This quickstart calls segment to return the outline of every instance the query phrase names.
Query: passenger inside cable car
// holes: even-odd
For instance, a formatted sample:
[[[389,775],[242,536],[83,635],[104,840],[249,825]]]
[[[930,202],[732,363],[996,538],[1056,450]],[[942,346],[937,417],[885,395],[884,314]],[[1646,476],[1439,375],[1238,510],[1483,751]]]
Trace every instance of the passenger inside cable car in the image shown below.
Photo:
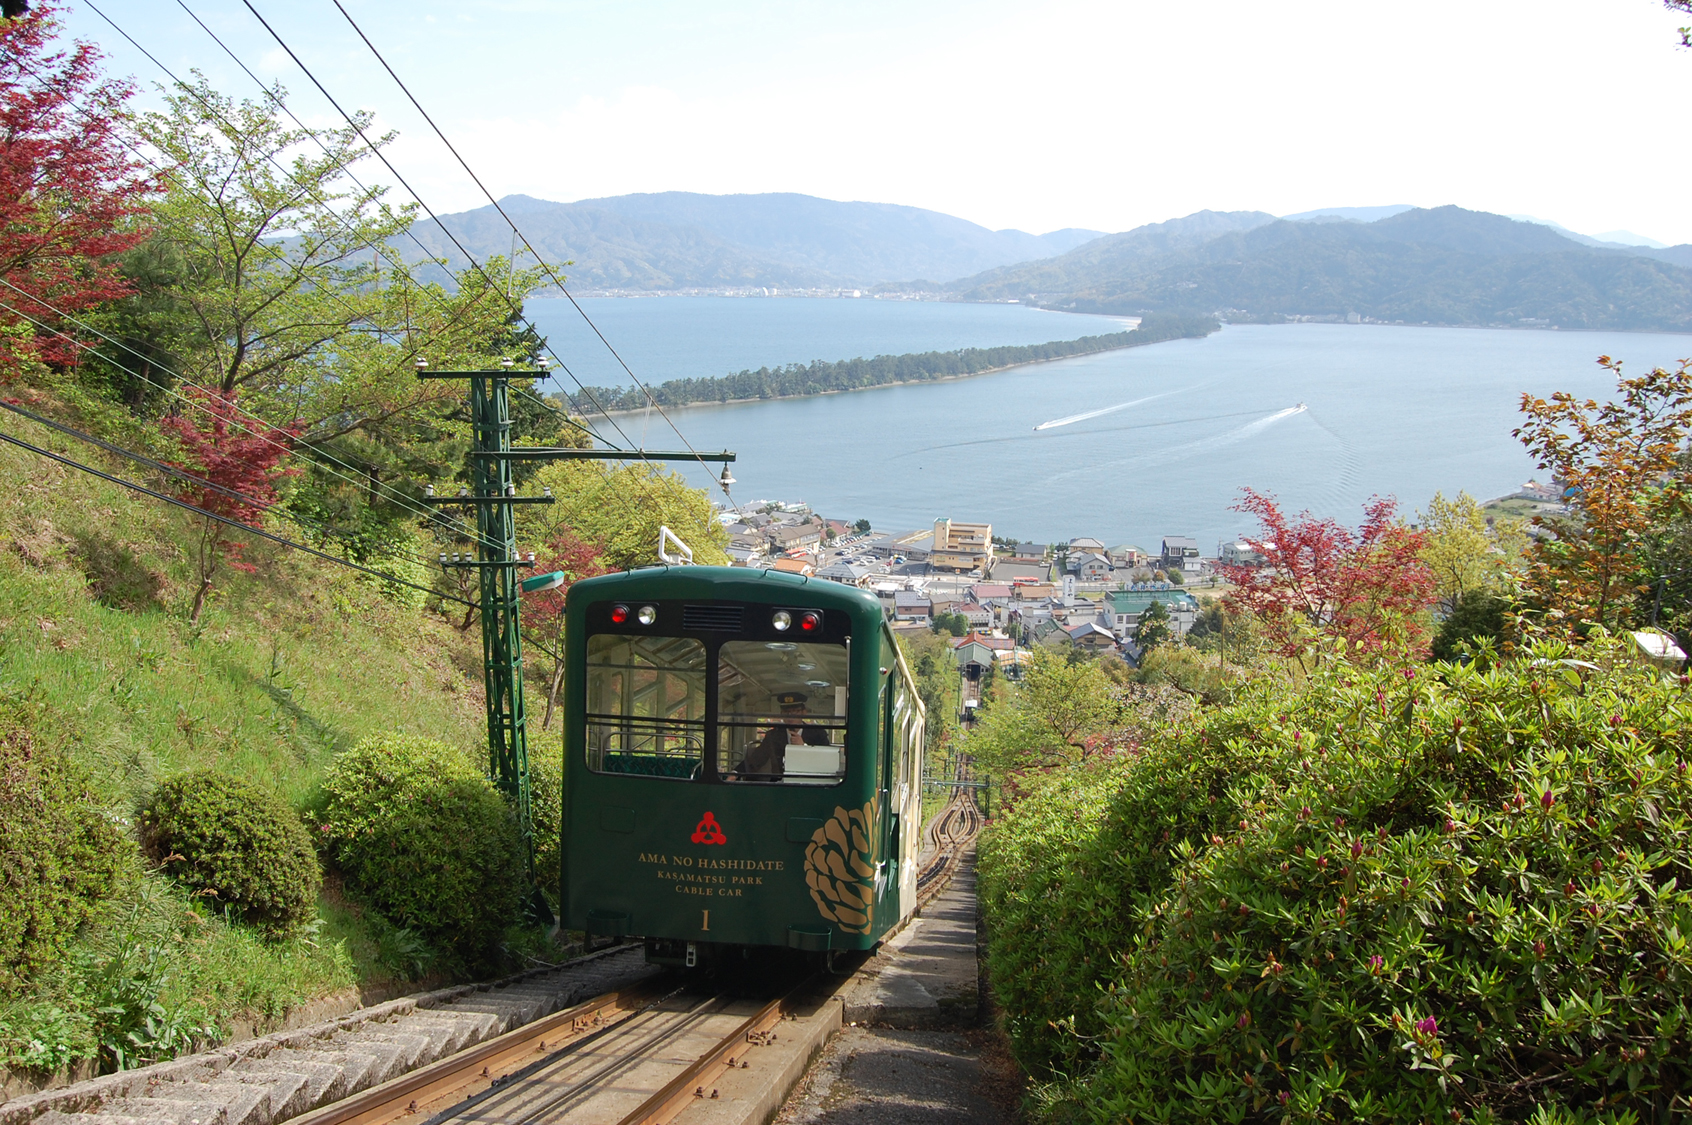
[[[830,785],[845,777],[845,763],[848,663],[846,647],[838,644],[801,642],[726,642],[720,649],[718,697],[718,776],[731,780],[808,785]]]
[[[773,781],[783,779],[787,756],[789,746],[830,746],[831,742],[828,732],[820,727],[803,723],[802,719],[807,713],[807,697],[803,692],[781,692],[777,699],[782,716],[789,721],[770,727],[755,748],[741,761],[731,776],[738,779]]]

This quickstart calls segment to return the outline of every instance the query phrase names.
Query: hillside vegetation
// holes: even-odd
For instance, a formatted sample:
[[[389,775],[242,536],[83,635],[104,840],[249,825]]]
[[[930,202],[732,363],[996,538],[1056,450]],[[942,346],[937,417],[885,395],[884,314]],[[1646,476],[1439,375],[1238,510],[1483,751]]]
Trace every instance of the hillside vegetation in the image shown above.
[[[965,299],[1024,299],[1049,307],[1084,312],[1129,314],[1145,311],[1225,311],[1234,319],[1277,321],[1293,317],[1345,317],[1349,315],[1386,322],[1515,326],[1528,321],[1565,328],[1682,331],[1692,329],[1692,271],[1646,252],[1581,245],[1546,226],[1449,206],[1410,210],[1369,223],[1272,221],[1256,212],[1221,217],[1208,212],[1098,240],[1056,258],[966,279],[950,287]]]
[[[963,219],[915,207],[881,203],[835,201],[791,193],[712,195],[684,192],[636,194],[559,203],[519,195],[503,198],[499,204],[518,219],[535,249],[551,261],[571,261],[573,288],[663,291],[696,288],[791,288],[863,286],[921,278],[943,281],[1009,263],[1051,257],[1098,236],[1098,232],[1068,229],[1037,236],[1016,230],[993,231]],[[417,223],[416,237],[455,271],[469,264],[445,233],[450,231],[475,257],[488,258],[510,253],[510,229],[491,206]],[[420,256],[410,241],[394,244],[410,259]],[[425,272],[425,276],[448,281],[450,274]]]
[[[419,606],[395,600],[376,581],[261,541],[246,551],[258,572],[221,582],[197,623],[186,618],[196,581],[190,556],[199,529],[187,513],[1,443],[0,476],[11,483],[0,503],[0,706],[37,755],[61,756],[89,787],[94,812],[118,828],[123,857],[115,895],[95,902],[89,923],[10,1000],[0,988],[0,1058],[46,1070],[97,1054],[112,1066],[124,1061],[111,1053],[156,1004],[165,1017],[157,1035],[129,1045],[135,1057],[155,1057],[245,1025],[274,1023],[301,1004],[348,988],[397,988],[411,975],[391,947],[391,934],[330,887],[312,911],[323,920],[281,942],[222,917],[210,899],[191,899],[176,883],[146,868],[130,834],[159,782],[199,768],[257,780],[295,810],[311,803],[326,763],[368,736],[396,731],[427,735],[471,750],[483,740],[479,641]],[[0,430],[88,462],[89,449],[8,414],[0,418]]]
[[[373,154],[366,120],[313,129],[283,119],[275,92],[262,103],[227,98],[202,78],[167,89],[153,112],[131,110],[133,85],[103,77],[95,47],[61,41],[52,5],[0,23],[0,479],[0,871],[0,1063],[7,1092],[79,1071],[127,1068],[430,980],[480,978],[562,956],[569,941],[544,925],[557,890],[560,763],[544,711],[530,727],[534,869],[515,802],[488,778],[477,571],[436,565],[441,555],[479,552],[477,526],[422,501],[468,484],[471,432],[463,382],[418,379],[419,368],[511,369],[511,440],[547,446],[589,442],[583,425],[532,392],[543,342],[521,307],[545,273],[494,259],[470,263],[446,286],[427,283],[385,249],[412,221],[348,171]],[[516,483],[557,503],[523,510],[517,536],[525,555],[574,577],[653,559],[660,523],[688,539],[702,561],[719,561],[723,535],[707,497],[659,467],[579,463],[518,466]],[[549,702],[558,685],[559,593],[524,601],[532,699]]]

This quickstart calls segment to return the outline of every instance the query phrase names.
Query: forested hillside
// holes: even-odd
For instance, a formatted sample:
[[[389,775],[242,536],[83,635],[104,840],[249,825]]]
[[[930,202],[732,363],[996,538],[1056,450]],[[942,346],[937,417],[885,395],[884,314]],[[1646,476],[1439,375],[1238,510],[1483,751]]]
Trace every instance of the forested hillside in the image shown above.
[[[694,288],[755,287],[777,288],[863,286],[925,278],[938,282],[1003,264],[1050,257],[1096,237],[1099,232],[1068,229],[1037,236],[1014,230],[993,231],[962,219],[919,208],[891,204],[835,201],[789,193],[714,196],[681,191],[598,198],[564,204],[515,195],[500,201],[509,214],[521,214],[524,230],[537,250],[553,261],[572,261],[572,284],[579,289],[676,290]],[[475,256],[488,257],[510,253],[510,231],[491,206],[440,218],[443,225]],[[413,230],[419,240],[456,270],[464,267],[463,256],[434,221],[423,221]],[[416,246],[398,242],[395,247],[414,261]]]
[[[1147,228],[1099,241],[1052,260],[958,283],[957,293],[971,299],[1019,296],[1045,306],[1087,312],[1222,310],[1235,318],[1276,321],[1295,316],[1347,317],[1406,323],[1514,325],[1530,322],[1561,327],[1680,331],[1692,329],[1692,271],[1643,253],[1581,245],[1547,227],[1453,207],[1409,210],[1374,222],[1264,222],[1185,245],[1174,245]]]

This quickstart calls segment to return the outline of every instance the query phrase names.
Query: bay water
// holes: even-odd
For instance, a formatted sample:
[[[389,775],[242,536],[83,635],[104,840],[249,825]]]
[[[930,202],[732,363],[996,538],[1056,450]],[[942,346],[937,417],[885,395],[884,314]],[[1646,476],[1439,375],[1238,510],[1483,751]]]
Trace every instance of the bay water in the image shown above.
[[[940,517],[993,523],[995,534],[1049,541],[1084,535],[1155,550],[1164,535],[1193,535],[1206,551],[1254,526],[1231,508],[1245,485],[1276,494],[1286,507],[1356,523],[1371,495],[1395,495],[1409,516],[1437,491],[1486,499],[1513,491],[1538,470],[1512,435],[1522,393],[1609,397],[1615,382],[1595,361],[1603,353],[1622,359],[1635,371],[1692,357],[1692,335],[1301,324],[1227,327],[1212,336],[1032,365],[970,378],[797,399],[670,409],[670,418],[697,450],[735,450],[736,500],[803,500],[830,517],[871,520],[881,530],[917,529]],[[1066,315],[1010,306],[868,300],[660,298],[583,301],[600,326],[647,383],[790,362],[1071,338],[1121,329],[1114,318]],[[584,382],[613,383],[602,361],[554,302],[530,301],[530,313]],[[616,417],[629,440],[649,448],[684,448],[655,410]],[[698,485],[708,483],[700,465],[675,464]]]

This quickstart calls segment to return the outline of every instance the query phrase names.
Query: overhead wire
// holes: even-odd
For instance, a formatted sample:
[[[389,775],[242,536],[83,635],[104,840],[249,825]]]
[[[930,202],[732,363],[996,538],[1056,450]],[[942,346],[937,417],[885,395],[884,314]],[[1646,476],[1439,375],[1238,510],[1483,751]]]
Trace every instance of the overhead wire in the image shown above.
[[[305,125],[277,92],[265,84],[247,65],[183,0],[176,0],[179,6],[256,85],[264,97],[289,118],[302,133],[310,138],[327,156],[333,155],[314,130]],[[588,425],[575,421],[568,412],[521,387],[512,387],[516,393],[558,414],[563,422],[614,448],[616,444],[608,440]],[[394,254],[392,248],[366,239],[366,243],[374,253],[387,259],[396,270],[407,269],[406,262]],[[436,255],[417,236],[409,224],[404,232],[426,260],[437,261]],[[373,191],[358,178],[348,163],[342,163],[337,169],[362,192],[369,194]],[[428,286],[420,286],[419,291],[445,309],[447,303]],[[568,367],[560,363],[572,380],[585,392],[585,388]],[[448,327],[464,312],[460,309],[449,322]],[[516,269],[513,261],[511,268]],[[544,336],[541,343],[546,343]]]
[[[365,144],[466,259],[474,270],[494,289],[494,282],[476,259],[379,148],[372,144],[363,127],[333,96],[287,42],[252,4],[249,0],[242,0],[245,6],[308,79],[358,134]],[[616,431],[626,444],[632,447],[634,443],[616,420],[585,385],[576,380],[578,386]],[[515,314],[522,318],[525,324],[544,340],[545,336],[523,313],[521,306],[508,300]],[[525,247],[540,261],[539,256],[525,239]],[[561,363],[568,374],[575,380],[574,372]]]
[[[222,515],[191,503],[106,472],[0,431],[0,440],[107,481],[195,513],[201,516],[350,569],[451,601],[474,607],[475,603],[326,553],[262,529]]]
[[[272,506],[253,497],[216,484],[206,479],[86,434],[0,399],[0,406],[70,435],[89,441],[118,455],[132,459],[163,472],[185,479],[256,506],[268,509]],[[311,520],[290,509],[283,509],[283,516],[307,530],[329,537],[340,532],[328,524]],[[4,302],[0,302],[0,310],[8,311],[45,329],[70,339],[67,335]],[[170,389],[129,368],[108,359],[121,371],[170,393]],[[261,431],[242,426],[245,431],[285,451],[292,448],[285,443],[270,439]],[[410,551],[403,555],[412,561],[429,566],[435,565],[434,561]],[[445,523],[446,527],[457,536],[473,540],[477,538],[456,525]],[[185,400],[203,410],[208,408]]]
[[[332,0],[345,19],[411,103],[511,229],[513,233],[535,257],[540,267],[570,302],[572,306],[630,378],[706,472],[711,475],[708,465],[663,408],[649,388],[639,378],[571,293],[563,281],[534,247],[476,173],[417,99],[339,0]],[[733,503],[728,486],[718,482],[727,499]],[[243,0],[244,4],[257,15],[250,0]]]
[[[289,47],[262,18],[255,10],[253,13],[266,27],[307,75],[324,95],[347,120],[372,152],[377,155],[402,184],[412,195],[442,230],[450,238],[487,284],[489,292],[499,295],[500,290],[480,264],[440,221],[438,217],[417,194],[392,165],[371,142],[360,124],[345,112],[316,78],[312,75]],[[403,494],[384,482],[374,481],[362,474],[355,477],[342,473],[331,467],[325,466],[326,470],[332,475],[361,488],[369,488],[373,493],[378,491],[388,494],[389,498],[407,510],[424,517],[431,522],[440,524],[455,535],[468,537],[474,541],[480,541],[479,533],[469,533],[464,526],[445,519],[440,513],[420,506]],[[137,41],[123,28],[91,2],[89,6],[119,33],[165,73],[178,88],[194,97],[210,112],[227,126],[239,134],[239,129],[226,119],[218,109],[205,101],[194,88],[187,84]],[[143,359],[147,358],[125,343],[102,333],[44,300],[19,288],[0,278],[0,282],[5,284],[33,302],[42,306],[61,318],[90,332],[107,342],[121,348]],[[208,410],[205,406],[181,394],[173,389],[128,368],[110,357],[103,357],[110,363],[134,377],[155,387],[197,409]],[[589,427],[579,424],[564,411],[559,409],[556,405],[534,395],[525,388],[519,386],[512,389],[529,399],[559,414],[563,420],[598,440],[605,441],[604,437]],[[267,153],[266,158],[307,194],[311,195],[334,216],[341,220],[346,229],[357,236],[358,232],[330,208],[325,200],[278,163],[272,154]],[[592,393],[574,374],[568,366],[554,357],[554,361],[564,370],[584,393],[607,418],[623,437],[625,441],[629,440],[626,434]],[[330,152],[313,130],[307,129],[276,95],[260,82],[260,88],[265,91],[266,96],[290,117],[328,156]],[[291,446],[277,441],[267,433],[268,424],[259,420],[266,430],[255,429],[243,423],[238,419],[233,419],[233,424],[238,428],[283,449],[292,450]],[[181,4],[184,9],[242,68],[245,72],[257,82],[256,76],[231,52],[225,44],[212,33],[186,5]],[[79,342],[71,335],[61,331],[48,324],[17,309],[7,305],[6,308],[34,324],[74,342]],[[158,162],[145,153],[126,142],[121,142],[127,148],[153,168],[165,174],[171,174],[175,171],[171,169],[161,169]],[[178,372],[172,371],[167,365],[156,365],[161,370],[175,377],[181,384],[210,393],[207,389]],[[352,472],[358,471],[325,450],[314,448],[314,453],[324,460],[340,466]],[[541,339],[544,346],[545,337],[522,312],[521,306],[513,302],[507,297],[507,303],[513,310]],[[647,488],[642,474],[636,474],[635,482],[642,492],[650,499],[651,495]],[[384,250],[369,239],[361,239],[363,245],[367,246],[376,254],[381,255]],[[367,194],[370,190],[350,173],[346,173],[349,179]],[[419,287],[420,291],[426,294],[440,303],[440,298],[427,287]],[[525,246],[540,260],[538,255],[525,239]],[[356,312],[342,299],[342,304],[351,312]],[[44,79],[30,71],[38,82],[44,82]],[[421,349],[413,347],[410,354],[416,355]],[[417,561],[427,563],[428,561],[416,556],[411,556]],[[340,299],[338,294],[326,290],[330,296]],[[172,177],[181,182],[183,177],[177,174]],[[420,249],[427,253],[427,248],[418,242]],[[128,452],[113,449],[123,455],[130,456]],[[615,450],[615,443],[606,442]],[[199,478],[189,478],[204,484]],[[338,170],[346,172],[343,164]],[[389,255],[389,262],[395,260]],[[642,461],[647,460],[641,455]]]
[[[122,348],[173,376],[182,384],[212,394],[209,389],[162,364],[158,364],[126,344],[102,333],[39,297],[20,288],[1,277],[0,282],[37,304],[51,311],[56,315],[81,327],[106,341]],[[401,492],[384,482],[376,481],[377,490],[386,493],[391,502],[397,502],[399,506],[451,530],[459,531],[456,527],[437,513],[417,505]],[[192,409],[209,412],[205,405],[185,396],[165,385],[122,366],[109,356],[102,356],[106,361],[188,405]],[[193,193],[193,187],[185,182],[182,177],[174,175],[173,170],[161,167],[158,162],[143,151],[120,137],[118,142],[139,158],[150,165],[162,175],[172,175],[185,190]],[[358,473],[357,469],[336,457],[324,448],[312,446],[312,453],[319,462],[337,465],[351,473]],[[16,314],[49,331],[54,332],[73,344],[79,345],[84,342],[69,334],[61,332],[44,322],[35,319],[9,306],[4,306]],[[325,466],[327,473],[362,488],[368,488],[372,483],[367,475],[350,476]],[[232,419],[232,423],[239,429],[272,444],[278,444],[268,434],[266,430],[256,430],[237,419]],[[44,87],[48,82],[20,60],[14,59],[22,69]],[[234,409],[249,417],[259,421],[268,428],[269,424],[250,412],[234,405]],[[182,83],[169,70],[164,69],[180,87]],[[325,289],[326,293],[339,299],[337,294]],[[73,107],[79,112],[86,113],[81,107]],[[356,311],[345,305],[344,299],[341,303],[351,311]],[[307,279],[320,286],[315,279]],[[288,445],[289,452],[293,452],[293,447]],[[145,54],[145,49],[135,44]],[[274,164],[274,157],[269,157]]]
[[[357,473],[357,469],[338,458],[331,452],[319,446],[311,446],[311,452],[316,460],[345,468],[346,474],[325,465],[327,473],[359,488],[368,488],[374,493],[384,494],[387,499],[401,508],[421,517],[427,522],[437,525],[454,535],[466,538],[478,544],[484,544],[479,528],[472,530],[467,524],[454,521],[437,511],[420,505],[388,483],[379,481],[373,481],[367,476],[349,476],[348,473]],[[139,51],[157,66],[181,90],[189,94],[228,128],[239,134],[239,128],[227,119],[215,106],[209,103],[191,86],[186,83],[167,66],[143,46],[130,34],[90,1],[89,6]],[[345,228],[357,238],[359,232],[329,206],[326,200],[277,161],[274,154],[266,153],[266,159],[307,194],[312,196],[327,212],[340,220]],[[195,408],[205,410],[204,406],[150,379],[135,375]],[[236,421],[237,427],[272,444],[277,444],[265,430],[258,430]],[[209,393],[208,389],[160,364],[161,369],[168,372],[184,384]],[[80,322],[76,322],[108,341],[139,356],[138,352],[119,341],[114,340]],[[155,168],[159,168],[158,162],[125,141],[126,147]],[[339,294],[324,288],[325,293],[339,301],[346,310],[356,316],[357,312]],[[411,346],[401,361],[401,365],[409,362],[420,353],[421,347]],[[463,306],[449,318],[443,330],[450,328],[457,318],[467,311],[470,306]],[[484,271],[479,271],[488,283],[488,291],[496,294],[500,291]],[[316,136],[314,131],[306,130],[317,144],[328,154],[328,150]],[[51,309],[52,306],[19,289],[24,295]],[[420,286],[419,290],[432,298],[436,296],[427,286]],[[378,252],[377,247],[368,240],[361,240],[363,244]],[[183,176],[175,175],[176,180],[192,191],[191,186],[183,182]],[[349,174],[349,178],[360,185],[361,190],[370,190]],[[604,439],[590,429],[586,430],[594,438]],[[564,412],[560,411],[565,421],[575,424]],[[172,174],[172,169],[158,169],[165,174]],[[61,310],[53,309],[54,312],[62,316],[66,315]],[[360,136],[368,145],[369,141],[361,132]],[[43,81],[40,76],[30,73],[39,81]],[[538,399],[551,409],[557,409]],[[242,411],[251,417],[250,412]],[[113,362],[108,356],[108,362]],[[293,119],[298,123],[297,117]]]
[[[205,100],[194,87],[186,83],[166,65],[137,41],[132,35],[90,0],[87,5],[118,33],[170,78],[173,84],[196,100],[209,112],[233,132],[239,134],[239,128],[231,122],[214,106]],[[241,61],[185,4],[178,0],[180,5],[211,37],[259,86],[262,92],[289,116],[326,155],[332,155],[315,130],[305,127],[274,91],[264,86]],[[284,175],[314,199],[326,212],[340,221],[346,230],[377,254],[382,254],[382,249],[374,242],[359,235],[358,231],[342,216],[332,208],[322,196],[282,165],[272,153],[265,153],[266,159]],[[565,411],[528,392],[524,388],[516,387],[518,393],[557,413],[563,421],[616,449],[615,443],[608,440],[588,426],[578,423]],[[391,166],[353,118],[348,116],[348,120],[372,154],[376,155],[392,170]],[[499,289],[490,276],[472,259],[477,271],[487,284],[487,292],[500,295]],[[347,165],[343,164],[337,169],[362,190],[368,194],[372,190],[347,169]],[[450,329],[471,306],[465,305],[454,311],[440,331]],[[417,347],[409,347],[405,355],[395,367],[396,372],[420,354],[421,349]],[[356,313],[340,295],[323,287],[313,279],[308,279],[329,295],[337,300],[350,312]],[[418,291],[433,300],[442,307],[446,307],[445,302],[427,286],[418,286]],[[157,168],[157,162],[124,141],[126,147]],[[425,255],[433,258],[431,252],[418,241],[408,227],[407,232]],[[521,317],[523,316],[521,306],[513,303],[507,294],[505,299],[508,306]],[[583,391],[588,393],[567,366],[559,363]],[[533,324],[524,317],[524,322],[545,342],[545,338]],[[390,254],[389,259],[391,265],[397,261],[399,268],[403,269],[403,260],[396,260]],[[428,209],[419,198],[419,205]],[[164,174],[169,174],[169,170],[160,169]],[[411,190],[409,184],[405,184],[407,191]],[[332,455],[323,454],[332,460]],[[32,73],[40,81],[44,81]]]
[[[477,260],[383,152],[372,144],[360,123],[338,101],[292,47],[248,0],[243,0],[244,5],[325,99],[358,134],[365,144],[459,251],[474,270],[494,289],[493,282]],[[553,357],[616,431],[626,444],[632,447],[630,460],[636,459],[651,467],[651,461],[586,385],[554,353]],[[508,301],[515,315],[544,341],[547,337],[528,318],[519,304]],[[651,503],[655,500],[642,474],[637,473],[631,478],[642,495]],[[527,239],[523,239],[525,247],[547,270],[549,276],[556,277]]]
[[[4,277],[0,277],[0,283],[62,319],[141,359],[178,380],[181,384],[211,395],[216,393],[162,364],[151,360],[123,341],[109,336],[71,314],[57,308],[45,300],[20,288]],[[479,533],[471,533],[439,513],[417,503],[398,491],[377,481],[403,510],[425,518],[457,536],[481,542]],[[237,418],[228,419],[234,427],[274,447],[290,453],[295,452],[294,445],[278,440],[269,432],[276,428],[249,412],[242,412],[259,423],[259,429]],[[101,356],[105,361],[196,410],[210,414],[210,408],[175,389],[122,365],[110,356]],[[0,307],[44,330],[73,343],[82,343],[76,337],[8,303],[0,302]],[[369,489],[372,483],[368,477],[352,476],[328,467],[327,473],[361,489]],[[351,470],[345,463],[331,457],[333,462]]]

